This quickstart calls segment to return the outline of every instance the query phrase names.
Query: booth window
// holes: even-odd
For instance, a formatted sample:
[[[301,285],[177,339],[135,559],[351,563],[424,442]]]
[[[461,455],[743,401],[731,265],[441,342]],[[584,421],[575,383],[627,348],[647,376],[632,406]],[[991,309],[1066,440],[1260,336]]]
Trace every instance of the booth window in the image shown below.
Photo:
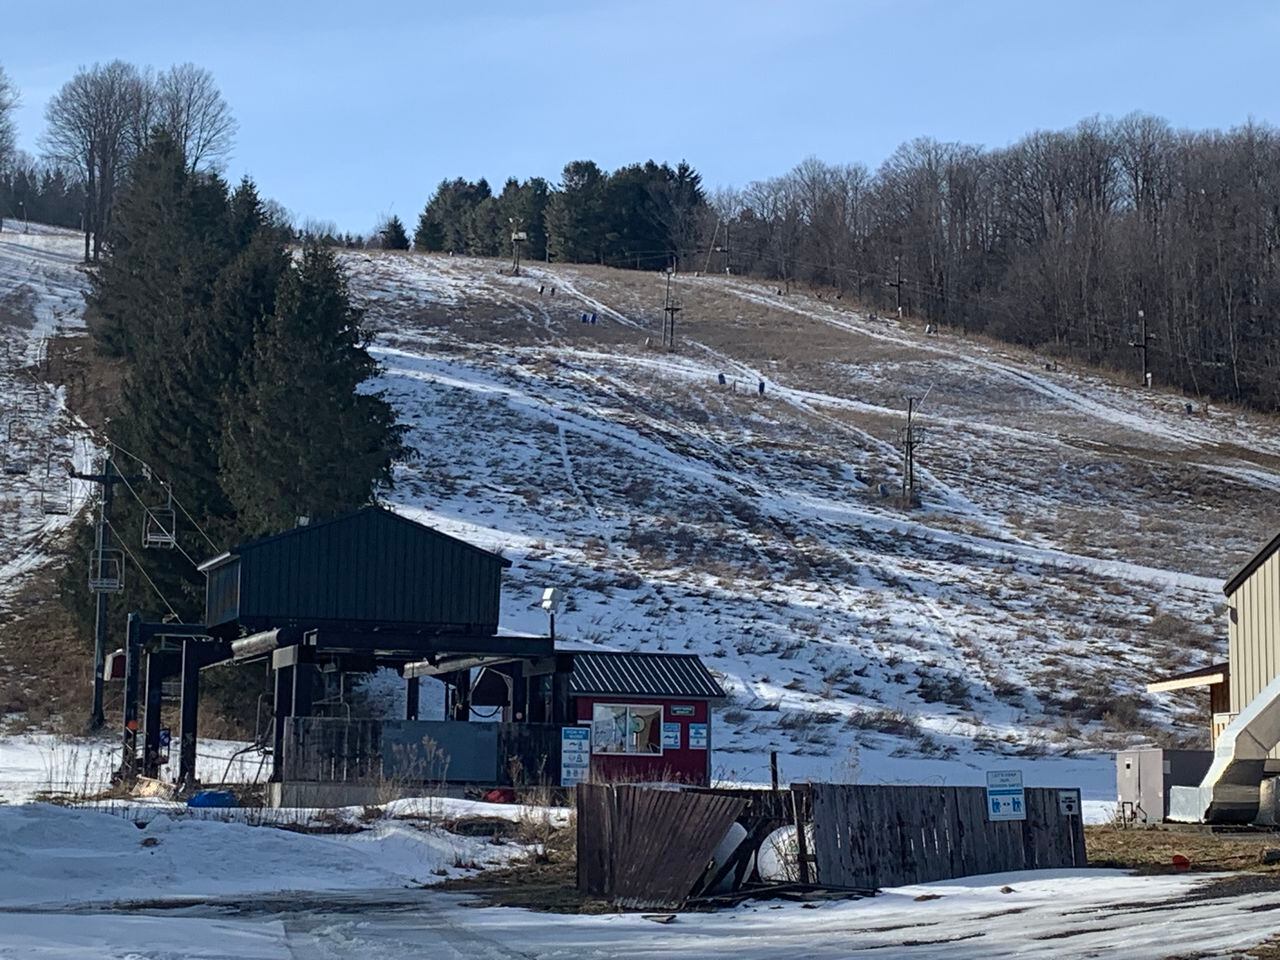
[[[598,754],[662,754],[662,707],[655,705],[614,704],[595,704],[593,708],[592,729],[592,752]]]

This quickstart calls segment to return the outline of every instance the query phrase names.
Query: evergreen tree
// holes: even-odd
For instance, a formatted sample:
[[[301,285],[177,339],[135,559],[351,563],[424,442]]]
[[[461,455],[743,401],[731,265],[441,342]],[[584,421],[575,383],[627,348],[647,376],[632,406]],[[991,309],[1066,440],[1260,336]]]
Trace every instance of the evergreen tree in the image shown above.
[[[441,252],[444,248],[444,233],[442,224],[428,205],[419,216],[413,239],[413,245],[416,250],[427,252]]]
[[[396,250],[408,250],[411,245],[403,223],[398,216],[393,215],[383,223],[378,232],[379,239],[383,249]]]
[[[597,262],[603,257],[605,228],[604,213],[604,191],[608,178],[593,161],[574,161],[565,166],[560,190],[555,194],[547,210],[547,230],[551,256],[556,260],[570,262]]]
[[[392,460],[404,452],[393,409],[379,394],[360,391],[377,366],[365,349],[358,310],[350,304],[345,279],[331,251],[309,244],[299,263],[290,267],[280,285],[274,314],[265,320],[257,334],[242,394],[228,410],[223,428],[221,481],[236,512],[239,528],[248,536],[292,526],[298,516],[327,516],[353,509],[369,501],[378,486],[390,482]]]

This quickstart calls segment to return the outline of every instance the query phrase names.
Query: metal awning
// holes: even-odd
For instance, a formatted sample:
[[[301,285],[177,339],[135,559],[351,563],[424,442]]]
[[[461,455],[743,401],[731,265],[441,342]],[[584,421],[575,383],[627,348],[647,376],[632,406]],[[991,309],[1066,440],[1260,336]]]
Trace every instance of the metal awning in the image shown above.
[[[1229,665],[1225,663],[1218,663],[1189,672],[1153,681],[1147,684],[1146,691],[1153,693],[1166,692],[1200,686],[1210,686],[1226,682],[1229,675]]]
[[[602,695],[699,699],[720,699],[726,695],[698,656],[690,654],[619,652],[574,651],[570,688],[571,695]]]

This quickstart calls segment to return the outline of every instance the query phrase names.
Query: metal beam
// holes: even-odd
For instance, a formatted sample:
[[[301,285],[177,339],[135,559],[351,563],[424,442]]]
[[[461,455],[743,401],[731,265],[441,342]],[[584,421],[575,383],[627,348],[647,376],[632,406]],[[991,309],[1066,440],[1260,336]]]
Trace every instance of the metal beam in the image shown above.
[[[443,656],[438,658],[406,663],[402,669],[402,675],[406,678],[429,677],[437,677],[454,672],[486,666],[493,666],[511,662],[513,658],[507,657],[487,657],[473,656],[455,657]]]
[[[262,656],[271,652],[281,645],[283,629],[271,629],[232,641],[231,646],[233,660],[239,661],[258,656]]]
[[[509,637],[497,635],[451,635],[423,636],[405,633],[379,632],[364,633],[335,631],[322,628],[308,632],[308,638],[313,638],[316,651],[343,652],[370,652],[385,660],[403,659],[407,661],[426,658],[433,654],[460,656],[466,655],[520,659],[548,657],[555,651],[550,638]]]

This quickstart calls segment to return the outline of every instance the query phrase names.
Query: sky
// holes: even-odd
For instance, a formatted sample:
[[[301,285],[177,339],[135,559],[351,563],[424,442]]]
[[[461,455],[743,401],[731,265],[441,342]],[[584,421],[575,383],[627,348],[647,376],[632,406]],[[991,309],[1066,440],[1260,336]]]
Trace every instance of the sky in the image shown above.
[[[566,161],[590,158],[607,168],[648,159],[692,162],[708,187],[737,186],[783,173],[806,157],[876,167],[902,142],[921,136],[1000,147],[1035,129],[1067,127],[1088,116],[1152,112],[1183,128],[1231,127],[1250,119],[1280,123],[1274,55],[1280,36],[1280,5],[1268,0],[694,0],[522,0],[383,0],[379,2],[122,0],[108,6],[79,0],[1,0],[0,63],[20,89],[19,146],[38,154],[46,101],[80,67],[119,58],[160,68],[188,60],[212,70],[239,123],[235,153],[224,172],[234,180],[245,174],[299,218],[331,220],[344,230],[363,232],[392,212],[411,226],[440,179],[484,176],[498,188],[508,176],[557,178]]]

